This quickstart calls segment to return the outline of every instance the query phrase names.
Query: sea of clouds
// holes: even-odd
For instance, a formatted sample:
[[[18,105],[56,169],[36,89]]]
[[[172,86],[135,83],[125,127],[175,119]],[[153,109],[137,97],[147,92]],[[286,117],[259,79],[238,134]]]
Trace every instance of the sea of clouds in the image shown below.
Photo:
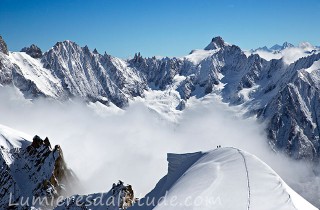
[[[173,122],[166,120],[158,114],[153,112],[141,102],[132,103],[125,111],[110,112],[101,110],[88,105],[80,100],[76,100],[60,103],[52,100],[42,99],[31,102],[26,100],[16,89],[0,87],[0,124],[5,125],[32,135],[38,135],[43,138],[48,137],[52,143],[61,145],[68,166],[73,169],[82,182],[82,193],[104,192],[109,191],[113,183],[120,180],[132,185],[138,198],[148,193],[167,172],[166,153],[182,153],[213,150],[218,145],[236,147],[247,151],[257,156],[269,165],[295,190],[314,204],[320,207],[320,179],[313,170],[314,165],[301,161],[295,161],[282,154],[272,152],[266,139],[263,125],[257,123],[254,118],[242,119],[239,115],[237,110],[224,104],[213,98],[209,99],[204,103],[196,102],[182,113],[178,120]]]

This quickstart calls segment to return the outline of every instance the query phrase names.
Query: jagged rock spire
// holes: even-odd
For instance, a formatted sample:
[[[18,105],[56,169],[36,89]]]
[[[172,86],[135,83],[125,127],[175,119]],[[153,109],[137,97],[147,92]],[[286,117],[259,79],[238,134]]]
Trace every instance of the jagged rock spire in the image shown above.
[[[137,54],[136,52],[133,59],[135,63],[136,62],[139,63],[141,61],[142,57],[139,51]]]
[[[83,51],[87,53],[91,51],[90,50],[88,46],[86,45],[83,47]]]
[[[290,43],[286,42],[284,42],[282,46],[283,49],[287,48],[294,47],[294,45]]]
[[[95,54],[99,54],[96,48],[93,50],[94,55]]]

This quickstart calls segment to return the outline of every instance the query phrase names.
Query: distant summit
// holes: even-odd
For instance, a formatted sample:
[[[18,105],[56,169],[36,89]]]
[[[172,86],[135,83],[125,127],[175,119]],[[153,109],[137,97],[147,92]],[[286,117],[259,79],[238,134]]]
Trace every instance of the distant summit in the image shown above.
[[[272,52],[281,51],[287,48],[289,48],[296,47],[292,44],[287,42],[284,42],[282,45],[276,44],[269,48],[267,46],[261,47],[260,47],[256,49],[251,50],[251,52],[264,51],[268,52]]]
[[[221,38],[223,37],[218,36],[213,38],[212,38],[211,42],[208,46],[203,49],[208,50],[212,50],[225,47],[226,45],[227,47],[227,45],[223,39]]]
[[[21,49],[21,52],[24,52],[31,56],[31,57],[36,58],[40,58],[42,57],[42,53],[41,49],[37,46],[33,44],[29,47],[25,47]]]
[[[283,49],[294,47],[294,45],[290,43],[286,42],[285,41],[282,45],[278,45],[278,44],[275,45],[270,48],[271,51],[276,51],[285,50]]]

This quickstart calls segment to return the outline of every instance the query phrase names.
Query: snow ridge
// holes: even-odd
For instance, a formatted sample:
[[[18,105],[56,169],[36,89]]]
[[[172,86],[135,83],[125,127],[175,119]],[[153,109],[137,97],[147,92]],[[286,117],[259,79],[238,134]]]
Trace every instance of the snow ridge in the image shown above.
[[[203,153],[195,163],[192,155],[190,161],[194,163],[187,168],[182,167],[183,173],[176,177],[174,183],[171,187],[167,188],[163,200],[158,205],[150,207],[133,205],[132,210],[145,210],[149,209],[160,210],[212,209],[225,210],[253,209],[266,210],[274,209],[281,210],[315,210],[316,208],[299,196],[289,187],[284,182],[272,169],[256,157],[237,148],[220,148]],[[158,199],[166,184],[167,174],[159,182],[153,190],[142,199],[142,203],[149,198],[149,200],[153,198]],[[202,198],[208,198],[212,202],[194,203],[199,196]],[[181,155],[181,160],[188,162],[185,155]],[[179,155],[175,155],[175,159],[179,158]],[[176,203],[170,203],[173,199]],[[214,203],[212,198],[216,198]],[[167,171],[169,173],[175,171]]]
[[[251,193],[250,182],[248,169],[246,159],[244,155],[242,154],[241,150],[237,149],[237,150],[242,157],[243,159],[246,172],[247,179],[248,193],[248,202],[247,209],[249,210],[250,208]]]

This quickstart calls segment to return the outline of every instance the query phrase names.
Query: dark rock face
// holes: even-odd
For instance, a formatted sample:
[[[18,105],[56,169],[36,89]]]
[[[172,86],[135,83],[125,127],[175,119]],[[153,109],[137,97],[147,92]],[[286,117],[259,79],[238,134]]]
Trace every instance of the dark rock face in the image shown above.
[[[8,51],[7,46],[5,42],[2,37],[1,35],[0,37],[0,52],[4,53],[4,54],[8,55]]]
[[[181,111],[185,109],[186,107],[186,101],[182,99],[176,108],[176,109]]]
[[[99,53],[96,48],[93,50],[94,55],[95,54],[99,54]]]
[[[223,39],[221,38],[223,37],[218,36],[216,37],[214,37],[211,42],[205,49],[206,50],[211,50],[221,48],[225,46],[225,43]]]
[[[42,52],[40,48],[33,44],[29,47],[25,47],[21,49],[21,52],[25,52],[29,55],[34,58],[41,58],[42,56]]]

